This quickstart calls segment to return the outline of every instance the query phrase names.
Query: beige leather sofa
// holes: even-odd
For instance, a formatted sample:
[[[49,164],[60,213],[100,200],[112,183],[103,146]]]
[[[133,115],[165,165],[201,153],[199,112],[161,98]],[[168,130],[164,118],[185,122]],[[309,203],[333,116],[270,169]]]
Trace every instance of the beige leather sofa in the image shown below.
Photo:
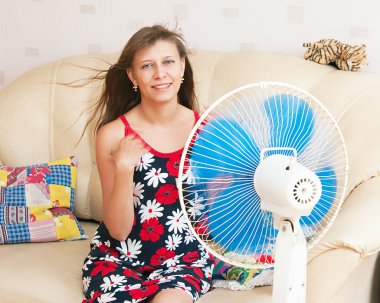
[[[380,246],[380,77],[364,72],[346,72],[304,60],[300,57],[270,52],[226,52],[194,50],[191,59],[195,73],[197,93],[200,101],[204,106],[231,90],[245,84],[261,81],[273,81],[286,82],[300,87],[315,95],[329,109],[340,125],[347,145],[350,168],[350,174],[346,199],[342,209],[332,227],[316,248],[309,252],[307,298],[307,303],[353,303],[380,302],[375,289],[380,288],[377,258]],[[94,83],[76,89],[59,84],[89,77],[89,70],[81,67],[106,68],[108,62],[114,62],[118,54],[108,54],[99,56],[87,55],[71,57],[32,69],[0,91],[0,163],[12,166],[42,163],[75,154],[79,162],[75,213],[78,218],[92,220],[101,220],[101,196],[94,154],[94,147],[91,131],[87,132],[76,146],[87,118],[86,109],[99,93],[100,83]],[[0,245],[0,302],[61,303],[82,302],[81,265],[89,249],[89,239],[80,241],[5,245]],[[201,303],[226,303],[271,302],[271,287],[260,287],[253,290],[240,292],[222,289],[213,290],[201,299]],[[87,233],[91,237],[96,227],[96,223],[81,221]]]

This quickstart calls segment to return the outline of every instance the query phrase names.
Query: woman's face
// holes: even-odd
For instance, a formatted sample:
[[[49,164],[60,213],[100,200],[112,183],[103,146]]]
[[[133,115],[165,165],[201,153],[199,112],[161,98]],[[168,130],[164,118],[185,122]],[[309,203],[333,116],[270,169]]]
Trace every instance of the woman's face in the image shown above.
[[[181,79],[184,74],[185,64],[185,60],[180,57],[176,46],[173,42],[162,40],[158,40],[155,44],[146,47],[136,52],[131,68],[127,70],[128,75],[133,84],[138,86],[141,94],[141,102],[177,102],[177,96],[181,83]]]

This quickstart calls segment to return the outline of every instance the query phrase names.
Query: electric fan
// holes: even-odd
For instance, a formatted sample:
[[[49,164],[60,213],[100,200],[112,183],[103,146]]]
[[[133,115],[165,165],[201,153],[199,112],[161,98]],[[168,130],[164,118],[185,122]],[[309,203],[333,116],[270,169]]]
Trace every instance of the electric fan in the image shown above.
[[[306,302],[306,275],[307,249],[315,245],[327,231],[334,220],[343,201],[347,184],[348,170],[347,155],[342,135],[332,116],[316,98],[299,88],[284,83],[262,82],[244,86],[230,92],[219,99],[205,111],[194,127],[184,149],[180,164],[178,184],[181,205],[191,230],[202,245],[217,258],[233,265],[246,268],[274,268],[273,289],[273,302]]]

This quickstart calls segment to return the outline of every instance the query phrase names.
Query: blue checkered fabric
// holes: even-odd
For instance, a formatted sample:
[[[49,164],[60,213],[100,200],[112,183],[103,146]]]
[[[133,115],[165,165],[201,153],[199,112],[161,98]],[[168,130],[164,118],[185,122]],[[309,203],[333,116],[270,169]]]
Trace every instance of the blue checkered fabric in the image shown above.
[[[75,189],[71,188],[70,204],[70,208],[68,208],[72,211],[73,211],[75,198]]]
[[[5,222],[5,205],[1,205],[0,203],[0,224],[4,224]]]
[[[66,165],[54,165],[50,166],[51,173],[50,178],[51,176],[51,180],[46,179],[47,183],[61,185],[69,187],[71,187],[71,171],[70,166]]]
[[[25,185],[18,185],[20,186],[8,187],[4,188],[4,199],[5,203],[9,206],[26,206],[25,189]]]
[[[7,235],[8,237],[8,243],[17,243],[30,242],[30,237],[29,228],[27,223],[20,223],[18,224],[8,224],[5,226]]]

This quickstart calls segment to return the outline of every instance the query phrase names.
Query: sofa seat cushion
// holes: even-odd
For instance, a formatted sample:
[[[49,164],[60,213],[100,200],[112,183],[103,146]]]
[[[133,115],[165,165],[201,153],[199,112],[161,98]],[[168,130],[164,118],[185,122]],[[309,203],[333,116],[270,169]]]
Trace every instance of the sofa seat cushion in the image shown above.
[[[52,297],[55,303],[81,302],[83,298],[81,278],[81,274],[82,263],[89,251],[91,238],[97,227],[97,223],[85,222],[80,222],[90,239],[65,242],[34,243],[5,245],[0,246],[0,290],[0,301],[4,303],[17,303],[21,302],[36,303],[52,303]],[[216,302],[221,303],[234,302],[245,303],[251,302],[254,297],[256,303],[267,303],[271,302],[272,287],[259,287],[248,291],[229,291],[225,289],[214,289],[199,300],[199,303]]]
[[[81,285],[81,270],[82,264],[90,249],[90,239],[64,242],[33,243],[0,245],[0,302],[27,302],[52,303],[52,298],[55,298],[54,303],[80,302],[83,297]],[[87,235],[91,238],[98,224],[80,221]]]

